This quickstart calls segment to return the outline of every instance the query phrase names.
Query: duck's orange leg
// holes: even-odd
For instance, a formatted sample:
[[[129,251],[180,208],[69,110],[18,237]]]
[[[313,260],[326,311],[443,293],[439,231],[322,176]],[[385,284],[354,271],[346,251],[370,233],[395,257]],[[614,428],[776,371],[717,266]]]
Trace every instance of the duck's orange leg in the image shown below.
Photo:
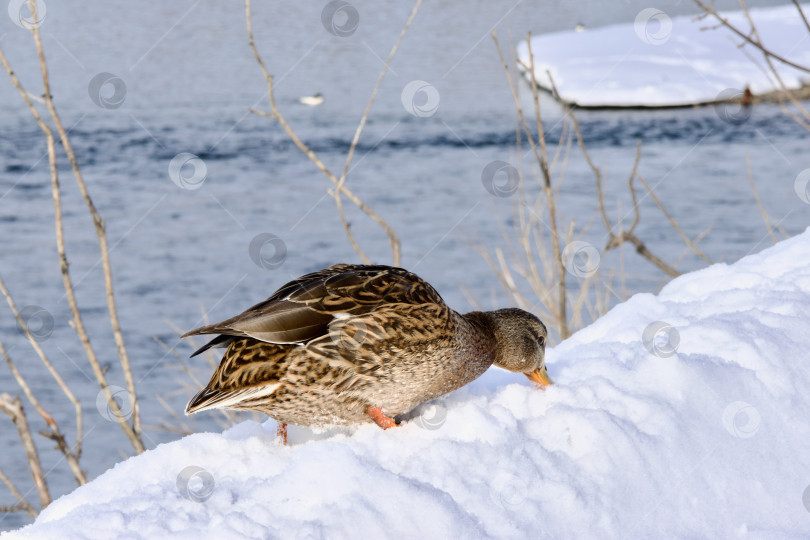
[[[277,436],[282,438],[283,445],[287,446],[287,425],[288,424],[279,422],[277,428]]]
[[[396,422],[391,418],[385,415],[379,407],[373,407],[369,406],[366,408],[366,412],[369,416],[377,425],[383,429],[386,429],[397,426]]]

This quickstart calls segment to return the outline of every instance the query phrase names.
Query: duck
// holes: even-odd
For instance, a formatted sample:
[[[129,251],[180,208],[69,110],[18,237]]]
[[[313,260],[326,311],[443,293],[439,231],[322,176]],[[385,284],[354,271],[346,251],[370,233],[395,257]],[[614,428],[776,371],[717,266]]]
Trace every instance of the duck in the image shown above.
[[[324,101],[324,96],[319,92],[315,94],[307,96],[303,96],[298,99],[299,103],[310,106],[316,106],[321,105]]]
[[[192,330],[180,336],[212,335],[216,336],[190,356],[194,357],[212,348],[226,349],[208,384],[190,400],[185,410],[186,415],[217,408],[261,412],[278,421],[278,433],[286,444],[287,425],[315,426],[373,423],[386,430],[397,425],[395,418],[432,399],[456,390],[479,377],[493,365],[523,375],[544,390],[551,382],[545,365],[546,325],[532,313],[516,308],[459,313],[450,308],[432,286],[412,272],[398,267],[340,263],[289,281],[264,301],[229,319]]]

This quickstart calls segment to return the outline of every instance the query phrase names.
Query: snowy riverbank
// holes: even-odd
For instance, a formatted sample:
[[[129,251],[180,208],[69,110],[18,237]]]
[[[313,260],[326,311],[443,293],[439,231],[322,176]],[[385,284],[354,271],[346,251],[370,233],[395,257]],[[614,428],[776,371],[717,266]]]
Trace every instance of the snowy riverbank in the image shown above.
[[[557,384],[541,393],[510,374],[494,371],[399,428],[383,432],[374,426],[310,437],[304,429],[292,432],[289,448],[276,443],[273,424],[244,423],[222,434],[209,433],[192,435],[131,458],[54,503],[31,526],[1,536],[5,540],[24,538],[156,538],[171,535],[181,538],[352,537],[651,537],[729,537],[806,538],[810,533],[810,354],[810,231],[730,265],[719,264],[675,279],[658,295],[638,294],[548,353],[550,372]]]
[[[747,86],[754,95],[768,94],[779,88],[778,82],[771,76],[760,52],[750,45],[738,47],[743,40],[724,27],[713,28],[719,24],[712,18],[698,19],[688,16],[670,17],[660,9],[648,8],[639,13],[634,23],[614,25],[580,31],[556,32],[533,37],[531,41],[536,81],[542,87],[550,90],[549,71],[563,101],[585,107],[655,107],[700,104],[739,97]],[[771,51],[802,65],[810,65],[810,49],[807,45],[808,31],[793,5],[749,10],[763,42]],[[810,84],[807,74],[784,64],[774,62],[787,89],[796,89]],[[724,13],[730,23],[743,31],[748,31],[749,25],[742,11]],[[517,47],[518,59],[527,66],[531,65],[525,39]],[[804,13],[810,12],[810,4],[803,4]]]

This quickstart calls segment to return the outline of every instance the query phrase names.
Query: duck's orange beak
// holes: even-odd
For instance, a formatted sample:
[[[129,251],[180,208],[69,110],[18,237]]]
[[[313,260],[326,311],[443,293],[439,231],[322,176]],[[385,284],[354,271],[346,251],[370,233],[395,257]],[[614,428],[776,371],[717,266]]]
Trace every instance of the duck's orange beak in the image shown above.
[[[541,390],[544,390],[548,385],[553,384],[549,377],[545,369],[541,370],[537,369],[529,373],[524,373],[528,379],[538,384]]]

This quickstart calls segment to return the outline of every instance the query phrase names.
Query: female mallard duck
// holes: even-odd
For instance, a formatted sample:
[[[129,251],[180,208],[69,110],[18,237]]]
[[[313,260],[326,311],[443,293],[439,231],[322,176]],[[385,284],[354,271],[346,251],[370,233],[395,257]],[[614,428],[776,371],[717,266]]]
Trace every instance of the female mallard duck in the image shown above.
[[[216,408],[260,411],[279,421],[282,434],[287,423],[302,425],[345,424],[373,421],[384,429],[396,425],[392,418],[440,395],[446,394],[476,379],[492,365],[522,373],[542,387],[550,383],[544,361],[547,331],[543,323],[531,313],[515,308],[460,314],[449,308],[434,288],[414,274],[398,267],[339,264],[289,282],[264,301],[231,319],[191,331],[183,335],[220,334],[191,356],[216,346],[228,349],[207,386],[189,401],[185,414]]]

